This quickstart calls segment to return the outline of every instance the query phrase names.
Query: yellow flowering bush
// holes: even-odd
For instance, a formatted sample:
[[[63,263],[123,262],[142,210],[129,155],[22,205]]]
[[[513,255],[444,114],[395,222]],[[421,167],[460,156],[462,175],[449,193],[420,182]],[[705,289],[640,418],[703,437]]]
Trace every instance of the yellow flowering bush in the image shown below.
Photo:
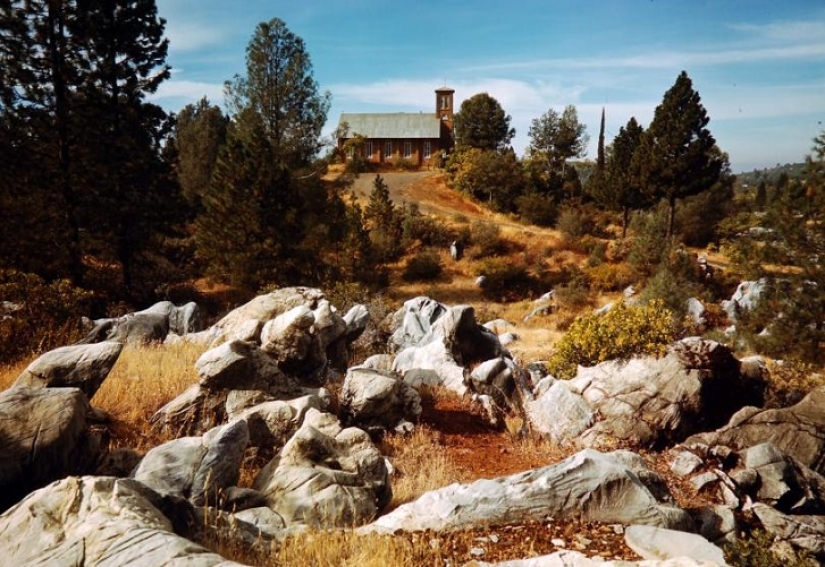
[[[607,313],[579,316],[571,325],[568,331],[557,345],[547,364],[548,371],[556,378],[567,379],[575,376],[577,365],[590,366],[612,359],[624,359],[637,355],[663,356],[667,346],[677,338],[679,327],[675,324],[673,313],[663,305],[663,301],[655,300],[645,305],[629,305],[623,302],[616,304]]]

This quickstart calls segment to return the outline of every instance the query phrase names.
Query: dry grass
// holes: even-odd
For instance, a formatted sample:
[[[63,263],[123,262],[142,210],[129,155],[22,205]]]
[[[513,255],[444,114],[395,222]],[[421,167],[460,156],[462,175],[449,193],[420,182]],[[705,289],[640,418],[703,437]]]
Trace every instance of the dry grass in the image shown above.
[[[198,380],[194,364],[205,348],[197,345],[183,343],[179,345],[125,346],[110,374],[92,400],[93,404],[109,413],[115,421],[113,432],[115,445],[146,449],[147,445],[158,441],[150,432],[148,420],[158,409],[181,393]]]
[[[455,464],[447,453],[442,450],[439,431],[419,424],[411,435],[390,435],[383,440],[379,449],[390,458],[396,470],[392,481],[393,499],[390,505],[391,509],[416,499],[426,492],[446,486],[456,477]]]

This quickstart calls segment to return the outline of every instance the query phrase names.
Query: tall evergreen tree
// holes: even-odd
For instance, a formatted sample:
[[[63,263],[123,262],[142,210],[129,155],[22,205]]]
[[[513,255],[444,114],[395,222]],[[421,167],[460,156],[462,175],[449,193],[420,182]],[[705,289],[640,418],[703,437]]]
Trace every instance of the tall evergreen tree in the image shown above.
[[[26,198],[40,194],[41,202],[56,207],[60,214],[51,218],[57,222],[51,226],[52,232],[65,236],[69,276],[77,286],[84,280],[80,235],[79,208],[75,183],[72,179],[71,124],[70,94],[80,83],[79,76],[85,65],[81,46],[72,32],[80,13],[75,0],[5,0],[0,5],[0,96],[5,126],[22,135],[17,139],[35,156],[40,172],[49,171],[54,179],[49,186],[32,185],[32,176],[10,177],[8,169],[0,172],[3,183],[24,185]]]
[[[201,196],[207,191],[220,149],[226,140],[228,121],[219,108],[209,103],[205,96],[197,104],[189,104],[178,113],[175,125],[174,142],[177,154],[178,178],[183,195],[193,209],[199,210]]]
[[[631,210],[642,208],[650,203],[642,193],[639,177],[634,164],[634,156],[640,144],[644,130],[637,122],[635,117],[631,117],[626,126],[620,128],[619,132],[613,141],[610,156],[606,164],[606,181],[604,185],[605,190],[599,198],[601,202],[612,208],[622,211],[622,238],[626,237],[630,214]]]
[[[272,146],[275,158],[281,160],[286,167],[293,169],[308,165],[321,147],[320,133],[325,123],[331,97],[329,93],[320,94],[318,85],[312,74],[312,64],[303,40],[289,30],[282,20],[276,18],[258,25],[246,51],[247,77],[236,75],[233,80],[225,83],[227,101],[234,118],[238,121],[247,111],[255,114],[262,123],[264,133]]]
[[[662,103],[655,109],[654,118],[643,136],[639,149],[635,155],[643,189],[651,197],[665,199],[669,207],[668,237],[673,237],[676,201],[697,194],[711,188],[718,180],[724,165],[723,154],[715,149],[716,141],[707,128],[710,119],[686,72],[682,71],[675,83],[664,95]]]
[[[386,262],[398,258],[401,252],[401,244],[403,216],[391,200],[388,186],[380,175],[376,175],[367,207],[363,214],[363,219],[369,231],[369,235],[376,253],[381,261]]]
[[[600,195],[606,191],[605,185],[606,181],[606,165],[605,142],[605,111],[603,107],[601,115],[599,134],[597,148],[597,160],[593,172],[588,179],[587,184],[587,193],[598,199]]]

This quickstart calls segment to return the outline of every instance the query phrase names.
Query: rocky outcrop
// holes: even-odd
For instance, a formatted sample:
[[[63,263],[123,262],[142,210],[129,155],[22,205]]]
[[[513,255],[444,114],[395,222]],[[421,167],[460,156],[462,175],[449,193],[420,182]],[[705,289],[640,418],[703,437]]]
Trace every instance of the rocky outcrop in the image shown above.
[[[87,415],[90,411],[88,400],[80,390],[75,388],[38,388],[16,387],[0,393],[0,510],[4,510],[32,491],[67,475],[90,472],[98,455],[99,440],[89,432],[87,426]]]
[[[317,527],[351,527],[371,521],[389,504],[392,494],[389,481],[389,472],[384,458],[364,431],[356,428],[342,428],[334,416],[309,409],[302,426],[269,464],[263,468],[253,483],[253,488],[266,496],[267,505],[289,524],[304,524]]]
[[[155,342],[163,342],[171,332],[176,336],[198,332],[202,329],[202,322],[199,307],[193,301],[182,306],[175,306],[171,301],[161,301],[144,310],[128,314],[121,317],[99,319],[92,321],[93,327],[80,344],[89,344],[104,341],[113,341],[125,344],[143,344]]]
[[[408,301],[394,316],[396,327],[390,342],[398,351],[392,369],[404,376],[411,371],[430,370],[442,385],[462,395],[467,391],[465,376],[469,367],[475,363],[496,358],[506,354],[497,337],[493,332],[476,322],[473,308],[465,305],[448,307],[423,296]]]
[[[232,567],[242,565],[228,560],[174,533],[174,524],[151,502],[158,497],[137,481],[107,477],[69,477],[36,491],[0,517],[0,547],[3,551],[3,563],[7,565],[46,565],[53,567],[153,567],[159,566]]]
[[[664,358],[641,357],[623,361],[608,361],[592,367],[579,367],[577,375],[569,381],[543,380],[536,392],[538,396],[525,402],[526,412],[534,429],[557,443],[575,443],[596,447],[619,440],[636,446],[659,447],[670,445],[683,440],[692,433],[709,430],[725,422],[735,411],[749,402],[761,400],[764,382],[743,376],[738,361],[727,347],[715,342],[692,338],[675,343]],[[730,391],[736,391],[738,396],[729,396]]]
[[[142,460],[131,476],[162,495],[170,495],[191,500],[194,505],[202,506],[208,503],[214,504],[225,489],[237,483],[245,450],[249,441],[249,432],[245,421],[237,421],[209,431],[201,437],[187,437],[175,439],[150,450]]]
[[[362,529],[367,532],[385,532],[462,529],[476,525],[497,524],[543,519],[549,516],[558,520],[573,515],[585,521],[609,523],[639,524],[690,531],[694,526],[690,516],[672,503],[664,481],[655,473],[649,470],[638,455],[625,451],[605,453],[587,449],[559,463],[510,476],[478,481],[465,485],[455,484],[426,493],[417,500],[399,507]]]
[[[738,450],[742,450],[763,443],[769,443],[820,474],[825,474],[825,385],[812,391],[796,405],[779,409],[760,409],[756,407],[745,407],[732,416],[728,424],[715,431],[694,435],[687,440],[685,444],[698,444],[712,446],[723,446]]]
[[[32,362],[16,380],[14,387],[20,386],[36,388],[48,388],[71,387],[79,388],[89,399],[93,397],[111,371],[120,355],[123,345],[117,342],[106,341],[102,343],[61,347],[45,353]]]
[[[379,435],[388,430],[409,431],[421,415],[421,398],[417,391],[394,372],[377,370],[359,367],[349,369],[341,391],[339,415],[344,425],[359,427],[375,435]]]

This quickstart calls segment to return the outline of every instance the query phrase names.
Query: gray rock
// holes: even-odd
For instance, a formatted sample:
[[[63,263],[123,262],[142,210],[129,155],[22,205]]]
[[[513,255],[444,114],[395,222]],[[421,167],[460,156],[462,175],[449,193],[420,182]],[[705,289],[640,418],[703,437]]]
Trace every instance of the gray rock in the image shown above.
[[[370,314],[368,308],[361,304],[356,304],[342,317],[346,325],[346,337],[348,342],[353,342],[361,336],[367,327],[370,321]]]
[[[738,524],[733,509],[720,505],[710,506],[701,507],[690,510],[691,515],[698,529],[698,533],[706,539],[718,545],[723,545],[732,543],[738,538]]]
[[[760,501],[766,503],[783,512],[800,514],[825,513],[825,478],[782,452],[770,443],[764,443],[746,449],[739,454],[746,469],[754,471],[759,479],[754,496]]]
[[[707,311],[703,303],[696,298],[692,297],[686,300],[686,311],[696,332],[701,333],[707,329]]]
[[[825,559],[825,515],[787,515],[765,504],[758,503],[753,506],[753,511],[766,531],[778,539],[789,543],[796,548],[808,552],[821,561]]]
[[[722,566],[726,564],[723,551],[700,535],[644,525],[631,525],[625,529],[625,542],[630,548],[644,559],[661,560],[689,557],[699,562],[704,562]]]
[[[200,434],[224,422],[226,418],[225,408],[228,394],[226,390],[213,391],[202,387],[198,384],[194,384],[182,393],[159,409],[149,420],[153,427],[174,435],[195,435]]]
[[[376,354],[367,358],[358,366],[363,368],[386,371],[391,371],[393,366],[394,356],[387,354]]]
[[[123,345],[117,342],[103,342],[95,344],[67,346],[52,350],[39,357],[30,364],[17,379],[13,385],[37,388],[64,387],[77,387],[91,400],[113,368],[121,353]]]
[[[360,427],[373,434],[380,434],[387,430],[393,430],[406,427],[410,424],[418,421],[422,411],[420,394],[397,374],[393,372],[367,369],[362,367],[354,367],[347,372],[340,398],[340,408],[339,415],[344,425]]]
[[[692,338],[674,343],[664,358],[642,357],[621,361],[608,361],[592,367],[579,367],[577,375],[562,385],[556,383],[532,401],[524,402],[533,428],[552,436],[558,442],[578,442],[588,446],[597,447],[619,440],[627,444],[643,446],[661,446],[679,442],[692,433],[715,428],[748,401],[761,399],[763,383],[752,384],[740,375],[738,362],[727,347],[715,342]],[[552,395],[552,400],[544,402],[540,398]],[[738,396],[730,396],[729,391],[738,391]],[[579,396],[584,404],[574,399]]]
[[[69,477],[36,491],[0,517],[0,547],[3,551],[3,563],[7,565],[47,565],[51,567],[155,567],[159,566],[220,567],[242,567],[237,563],[227,561],[218,555],[175,534],[172,522],[147,498],[148,490],[134,480],[105,477]]]
[[[691,474],[704,464],[703,460],[695,454],[688,451],[680,451],[676,456],[671,465],[670,470],[680,476],[687,476]]]
[[[152,343],[163,343],[170,331],[168,315],[156,313],[133,313],[117,318],[96,320],[94,329],[78,344],[88,344],[103,341],[113,341],[125,344],[131,344],[142,345]]]
[[[249,434],[246,422],[238,421],[211,430],[201,437],[186,437],[173,440],[154,448],[148,452],[131,476],[161,494],[168,494],[189,499],[196,505],[203,505],[208,502],[216,502],[220,491],[237,483],[244,452],[248,444]]]
[[[740,283],[730,300],[722,301],[722,308],[727,314],[729,319],[735,324],[738,320],[738,314],[742,311],[752,310],[758,303],[765,291],[767,284],[767,280],[763,278],[756,281],[745,281]]]
[[[237,337],[237,328],[248,324],[251,319],[262,324],[300,305],[313,311],[325,297],[322,291],[317,289],[304,287],[289,287],[279,289],[257,297],[226,315],[212,327],[213,345]]]
[[[309,409],[301,427],[282,449],[277,457],[261,470],[252,486],[266,495],[268,506],[285,519],[287,525],[302,524],[317,527],[350,527],[370,521],[381,512],[391,499],[389,473],[383,457],[364,431],[356,428],[342,429],[333,416]]]
[[[324,411],[329,406],[329,399],[316,395],[309,395],[287,401],[277,400],[265,402],[236,412],[229,412],[229,418],[233,421],[244,420],[248,425],[251,446],[277,450],[282,447],[301,425],[304,416],[309,409]]]
[[[691,530],[694,526],[689,514],[670,503],[669,493],[662,479],[644,465],[641,457],[627,451],[616,451],[606,454],[587,448],[560,463],[510,476],[478,481],[465,485],[455,484],[423,494],[418,500],[400,506],[364,528],[363,532],[383,532],[462,529],[477,525],[496,524],[553,518],[578,517],[585,521],[605,523],[641,524],[674,529]]]
[[[733,415],[727,425],[715,431],[697,434],[688,439],[688,443],[702,443],[708,445],[724,445],[740,450],[763,443],[770,443],[783,452],[820,474],[825,474],[825,385],[813,390],[795,406],[778,409],[761,409],[754,407],[746,407]]]
[[[38,388],[16,387],[0,393],[0,510],[4,510],[33,490],[71,474],[90,473],[98,457],[99,441],[87,430],[87,418],[90,408],[87,398],[78,388]]]
[[[146,309],[135,313],[135,315],[148,314],[152,314],[161,315],[167,318],[168,322],[169,331],[178,335],[185,335],[191,333],[195,333],[203,330],[202,320],[199,307],[196,303],[190,302],[181,306],[175,306],[171,301],[161,301]]]

